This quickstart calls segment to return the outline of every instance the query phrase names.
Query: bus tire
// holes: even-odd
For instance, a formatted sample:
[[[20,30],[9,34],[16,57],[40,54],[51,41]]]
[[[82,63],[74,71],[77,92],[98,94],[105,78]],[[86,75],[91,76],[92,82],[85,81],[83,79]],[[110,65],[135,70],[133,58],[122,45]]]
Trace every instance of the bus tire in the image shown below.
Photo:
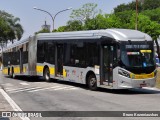
[[[91,74],[91,76],[90,74],[87,80],[88,84],[87,82],[89,89],[94,91],[97,90],[97,81],[95,75]]]
[[[43,75],[45,81],[49,82],[50,80],[50,72],[48,67],[47,66],[44,70]]]
[[[8,76],[10,76],[10,68],[8,68]]]

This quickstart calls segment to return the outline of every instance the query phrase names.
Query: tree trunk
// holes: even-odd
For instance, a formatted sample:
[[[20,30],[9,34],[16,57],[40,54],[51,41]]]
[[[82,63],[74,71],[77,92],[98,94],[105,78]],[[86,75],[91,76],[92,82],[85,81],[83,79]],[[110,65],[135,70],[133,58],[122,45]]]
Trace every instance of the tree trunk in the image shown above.
[[[155,39],[155,42],[157,47],[157,51],[156,51],[158,55],[159,60],[160,58],[160,52],[159,45],[157,39]]]

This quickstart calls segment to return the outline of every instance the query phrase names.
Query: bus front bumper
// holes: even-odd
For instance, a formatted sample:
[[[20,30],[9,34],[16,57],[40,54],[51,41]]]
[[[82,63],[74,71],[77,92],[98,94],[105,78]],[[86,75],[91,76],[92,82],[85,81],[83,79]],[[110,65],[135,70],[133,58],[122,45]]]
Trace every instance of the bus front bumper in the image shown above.
[[[156,83],[156,77],[152,78],[144,79],[134,79],[128,78],[121,76],[120,77],[120,81],[118,83],[118,89],[124,89],[135,88],[150,87],[154,87]]]

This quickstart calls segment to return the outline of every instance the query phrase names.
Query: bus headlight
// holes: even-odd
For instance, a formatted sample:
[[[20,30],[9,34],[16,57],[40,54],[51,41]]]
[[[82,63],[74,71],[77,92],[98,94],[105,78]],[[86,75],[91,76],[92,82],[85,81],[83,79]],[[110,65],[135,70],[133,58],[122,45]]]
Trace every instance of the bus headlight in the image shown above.
[[[118,74],[119,74],[126,77],[130,78],[130,74],[127,72],[121,69],[118,69]]]

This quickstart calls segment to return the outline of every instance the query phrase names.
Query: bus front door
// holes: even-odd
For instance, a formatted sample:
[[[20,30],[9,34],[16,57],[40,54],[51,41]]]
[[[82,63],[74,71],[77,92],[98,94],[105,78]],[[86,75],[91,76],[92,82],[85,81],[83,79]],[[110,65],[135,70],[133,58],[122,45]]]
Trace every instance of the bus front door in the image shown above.
[[[63,45],[62,44],[58,44],[57,47],[57,76],[62,76],[63,74]]]
[[[102,68],[101,73],[102,71],[102,82],[100,83],[104,84],[105,84],[105,83],[109,85],[109,86],[112,85],[113,81],[113,66],[114,52],[114,46],[112,45],[104,45],[102,49],[102,57],[101,57],[102,59],[101,64]]]

